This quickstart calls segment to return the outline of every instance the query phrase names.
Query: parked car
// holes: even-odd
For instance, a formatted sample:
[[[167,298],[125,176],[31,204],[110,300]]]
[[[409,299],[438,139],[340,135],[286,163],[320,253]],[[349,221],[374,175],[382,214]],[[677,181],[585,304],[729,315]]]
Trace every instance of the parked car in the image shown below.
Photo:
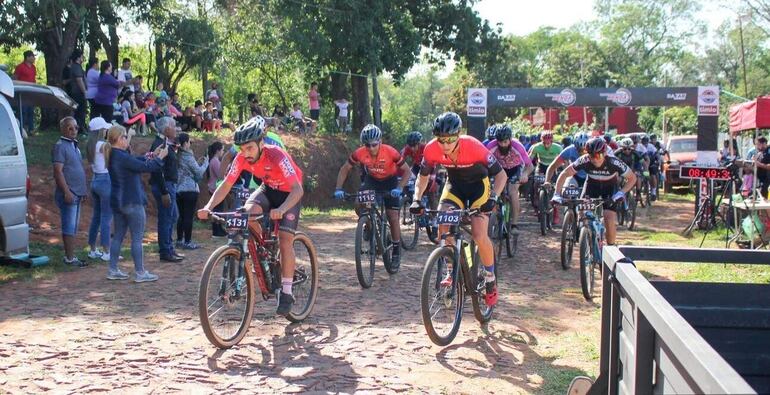
[[[18,109],[19,105],[65,109],[73,109],[77,104],[59,88],[13,81],[4,71],[0,71],[0,255],[5,256],[28,253],[29,237],[29,227],[26,222],[27,206],[27,198],[30,186],[25,151],[18,121],[13,112],[11,103],[15,104]]]
[[[690,179],[683,179],[679,177],[679,172],[682,165],[694,163],[697,155],[697,135],[683,135],[670,137],[665,146],[667,153],[664,157],[664,168],[666,180],[664,187],[665,192],[670,192],[673,186],[681,186],[690,184]]]

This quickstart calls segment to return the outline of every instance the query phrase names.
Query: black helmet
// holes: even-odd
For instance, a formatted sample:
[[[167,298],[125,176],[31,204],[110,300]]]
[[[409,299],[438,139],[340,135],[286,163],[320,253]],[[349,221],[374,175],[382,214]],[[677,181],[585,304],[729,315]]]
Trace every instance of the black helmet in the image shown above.
[[[362,130],[360,134],[360,140],[362,144],[368,144],[373,142],[377,142],[381,141],[382,137],[382,133],[380,129],[376,125],[372,124],[367,124]]]
[[[649,143],[650,140],[648,136],[647,135],[643,135],[641,139],[641,141],[644,145],[645,144]]]
[[[639,140],[639,135],[635,134],[631,134],[630,137],[632,141],[634,144],[638,144],[640,139]]]
[[[589,140],[586,144],[586,150],[588,154],[593,155],[600,153],[604,153],[606,149],[606,144],[603,138],[599,137],[594,137]]]
[[[408,134],[406,140],[407,145],[413,145],[418,144],[422,141],[423,137],[422,133],[418,131],[413,131]]]
[[[259,116],[250,119],[236,129],[234,136],[234,145],[240,146],[252,141],[257,142],[261,140],[264,136],[264,120]]]
[[[496,138],[497,130],[498,130],[498,126],[497,124],[493,124],[487,128],[485,132],[485,136],[487,140],[492,140]]]
[[[567,147],[571,145],[573,140],[572,141],[572,137],[568,136],[566,136],[562,138],[561,143],[563,147]]]
[[[511,129],[508,125],[504,124],[501,124],[497,129],[496,135],[495,137],[497,141],[509,140],[512,138],[512,134],[513,134]]]
[[[657,141],[657,135],[655,134],[651,134],[650,136],[650,140],[653,141]]]
[[[608,145],[612,140],[612,135],[610,134],[605,134],[604,133],[603,138]]]
[[[453,112],[445,112],[437,117],[434,122],[433,134],[436,136],[451,136],[459,134],[462,123],[461,119],[459,115]]]

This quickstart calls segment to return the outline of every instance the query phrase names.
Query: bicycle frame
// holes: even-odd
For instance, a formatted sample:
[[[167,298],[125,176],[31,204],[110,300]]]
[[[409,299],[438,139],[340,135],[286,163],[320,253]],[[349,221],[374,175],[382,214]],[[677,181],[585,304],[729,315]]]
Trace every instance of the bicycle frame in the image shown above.
[[[592,210],[585,210],[582,214],[580,221],[582,227],[587,227],[590,231],[592,243],[592,256],[594,257],[595,263],[601,262],[601,254],[603,243],[605,228],[603,222],[603,210],[601,202],[591,201],[597,206]]]
[[[466,291],[470,294],[474,296],[479,294],[477,287],[477,280],[471,274],[471,270],[475,264],[481,264],[473,261],[473,256],[475,249],[475,243],[472,239],[469,241],[465,241],[464,232],[471,236],[472,232],[467,225],[462,224],[458,225],[451,225],[448,231],[440,235],[439,249],[447,246],[447,238],[453,238],[454,243],[450,245],[453,251],[454,262],[460,262],[460,265],[452,265],[452,289],[449,294],[453,297],[459,276],[458,266],[462,272]],[[442,212],[439,210],[432,210],[431,213],[436,214]],[[463,217],[468,216],[467,211],[466,212]]]

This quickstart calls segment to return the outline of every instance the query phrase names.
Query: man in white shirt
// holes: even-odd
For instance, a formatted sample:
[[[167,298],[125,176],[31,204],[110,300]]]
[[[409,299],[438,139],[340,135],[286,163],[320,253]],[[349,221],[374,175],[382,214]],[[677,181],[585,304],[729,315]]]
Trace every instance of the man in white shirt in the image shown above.
[[[131,64],[131,60],[128,58],[124,58],[121,68],[118,71],[117,79],[121,84],[121,86],[127,86],[132,91],[134,91],[133,76],[131,69],[130,71]]]
[[[336,100],[335,103],[339,110],[338,119],[338,126],[342,132],[347,132],[348,128],[348,107],[350,103],[343,97],[343,98]]]

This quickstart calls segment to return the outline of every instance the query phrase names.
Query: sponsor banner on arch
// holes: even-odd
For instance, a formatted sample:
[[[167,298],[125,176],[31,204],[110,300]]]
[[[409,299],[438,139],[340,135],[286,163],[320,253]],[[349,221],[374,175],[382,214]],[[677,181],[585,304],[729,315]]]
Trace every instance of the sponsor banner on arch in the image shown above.
[[[719,94],[720,90],[718,86],[698,86],[698,93],[697,116],[719,116]]]
[[[468,88],[467,109],[467,115],[470,117],[487,117],[487,88]]]
[[[617,88],[489,88],[486,95],[488,107],[566,107],[575,106],[598,107],[684,106],[697,106],[698,88],[694,87],[668,88],[631,88],[619,87]]]

